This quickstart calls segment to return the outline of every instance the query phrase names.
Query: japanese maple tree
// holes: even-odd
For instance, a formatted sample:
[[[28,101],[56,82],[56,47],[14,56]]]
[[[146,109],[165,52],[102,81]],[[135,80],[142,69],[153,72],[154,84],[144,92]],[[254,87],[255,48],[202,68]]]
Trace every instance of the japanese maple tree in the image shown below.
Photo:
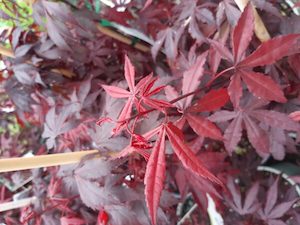
[[[27,154],[39,155],[96,149],[99,153],[86,156],[79,163],[46,168],[0,174],[0,203],[34,197],[32,204],[4,212],[5,216],[0,218],[0,224],[50,224],[79,225],[83,224],[114,225],[213,224],[216,214],[221,218],[219,224],[233,224],[292,225],[300,224],[298,173],[299,169],[300,99],[300,19],[296,14],[299,3],[291,7],[277,1],[201,0],[171,1],[153,0],[124,1],[72,0],[59,1],[37,0],[31,5],[25,6],[14,1],[0,8],[0,17],[11,22],[12,28],[1,31],[0,38],[2,45],[12,49],[11,55],[0,48],[3,65],[0,75],[1,158],[22,157]],[[33,18],[31,24],[18,23],[25,19],[24,13]]]

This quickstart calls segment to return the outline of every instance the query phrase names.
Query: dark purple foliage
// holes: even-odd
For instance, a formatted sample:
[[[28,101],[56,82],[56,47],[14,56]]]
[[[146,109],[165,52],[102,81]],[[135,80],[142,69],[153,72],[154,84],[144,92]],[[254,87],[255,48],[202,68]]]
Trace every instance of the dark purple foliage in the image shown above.
[[[0,223],[11,224],[50,224],[77,225],[86,224],[111,225],[184,224],[210,224],[210,217],[207,213],[210,195],[225,224],[248,225],[300,225],[299,194],[286,175],[299,175],[300,95],[300,39],[299,18],[292,14],[293,8],[285,9],[276,1],[251,0],[242,13],[234,0],[211,1],[189,0],[176,2],[167,0],[111,1],[116,5],[112,8],[98,1],[35,1],[32,7],[35,23],[25,30],[17,26],[6,35],[1,35],[1,42],[10,42],[15,58],[1,57],[6,66],[0,73],[0,136],[1,158],[21,157],[27,153],[37,155],[98,149],[99,154],[87,156],[78,164],[19,172],[0,174],[0,203],[12,200],[13,196],[24,188],[23,197],[37,196],[37,200],[30,206],[8,211],[0,219]],[[132,45],[125,44],[99,31],[96,25],[104,19],[113,22],[115,27],[105,27],[112,32],[117,32],[116,24],[132,29],[130,35],[140,37],[142,32],[148,39],[148,45],[141,40],[137,42],[149,46],[149,51],[143,52],[134,48],[136,37],[131,37]],[[270,33],[271,39],[261,42],[256,33],[257,20],[255,9]],[[260,171],[261,165],[283,173],[284,178]],[[199,206],[185,221],[181,221],[194,204]],[[5,12],[0,11],[0,18],[8,19]],[[280,168],[275,166],[283,160]],[[13,190],[9,184],[19,188]],[[16,132],[13,125],[20,129]]]

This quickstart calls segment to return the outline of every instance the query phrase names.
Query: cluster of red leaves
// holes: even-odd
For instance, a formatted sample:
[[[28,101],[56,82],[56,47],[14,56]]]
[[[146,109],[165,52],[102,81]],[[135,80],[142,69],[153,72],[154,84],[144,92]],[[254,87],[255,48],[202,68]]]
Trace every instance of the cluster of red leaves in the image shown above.
[[[9,37],[17,60],[6,60],[6,71],[13,75],[4,80],[4,90],[10,99],[2,107],[13,104],[20,125],[28,127],[22,131],[30,141],[26,144],[18,143],[18,137],[7,133],[1,135],[1,146],[6,157],[22,155],[32,149],[34,154],[99,149],[100,154],[109,158],[98,159],[90,156],[77,165],[31,171],[31,186],[25,196],[38,196],[38,202],[19,211],[11,210],[0,222],[11,224],[86,224],[124,225],[175,224],[185,215],[180,210],[180,200],[184,203],[189,199],[189,192],[203,213],[200,217],[194,214],[186,224],[207,224],[208,193],[213,199],[226,224],[258,224],[279,225],[300,223],[299,209],[292,207],[298,199],[294,188],[288,189],[277,180],[263,176],[255,170],[261,162],[287,160],[299,155],[300,67],[300,28],[295,26],[291,34],[285,25],[300,22],[298,18],[282,16],[275,3],[252,0],[241,13],[233,0],[212,1],[188,0],[175,5],[173,1],[114,1],[115,6],[111,8],[103,5],[100,15],[84,8],[87,1],[80,0],[75,3],[71,0],[64,3],[49,1],[37,1],[33,7],[33,15],[37,25],[44,27],[46,31],[25,32],[17,26]],[[151,53],[142,53],[99,33],[95,22],[103,18],[140,30],[149,37],[152,44]],[[260,12],[269,32],[273,38],[262,43],[254,36],[255,20],[253,5]],[[20,172],[6,175],[17,186],[24,181],[24,174]],[[3,186],[0,201],[10,201],[13,194]],[[68,70],[73,77],[62,76],[57,69]],[[90,9],[97,9],[97,1],[88,1]],[[141,36],[139,32],[131,30],[131,34]],[[290,160],[298,166],[298,160]],[[287,194],[279,195],[279,189]]]

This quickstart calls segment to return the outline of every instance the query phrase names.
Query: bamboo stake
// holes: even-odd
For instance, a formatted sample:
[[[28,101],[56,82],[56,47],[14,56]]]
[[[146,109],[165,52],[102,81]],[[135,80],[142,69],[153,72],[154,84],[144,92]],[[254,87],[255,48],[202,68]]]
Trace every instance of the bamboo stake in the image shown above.
[[[24,207],[29,205],[35,202],[38,199],[35,197],[30,197],[28,198],[27,198],[15,201],[8,202],[0,204],[0,212],[2,212],[10,210]]]
[[[83,157],[88,155],[91,154],[95,154],[99,152],[98,150],[89,150],[85,151],[73,152],[63,153],[44,155],[42,155],[25,158],[10,158],[0,159],[0,173],[3,172],[9,172],[22,170],[38,168],[54,166],[55,166],[78,163]],[[115,153],[110,153],[111,156]]]
[[[253,6],[255,27],[255,33],[259,40],[263,42],[264,42],[270,39],[271,38],[269,33],[266,28],[261,18],[257,12],[254,6],[252,5]],[[242,12],[247,5],[249,1],[250,0],[235,0],[236,4]]]
[[[128,45],[132,45],[132,40],[129,38],[121,34],[106,27],[102,26],[99,24],[97,24],[97,29],[104,34],[110,37]],[[150,50],[150,48],[149,47],[145,45],[140,43],[136,43],[133,47],[141,51],[145,52],[149,52]]]

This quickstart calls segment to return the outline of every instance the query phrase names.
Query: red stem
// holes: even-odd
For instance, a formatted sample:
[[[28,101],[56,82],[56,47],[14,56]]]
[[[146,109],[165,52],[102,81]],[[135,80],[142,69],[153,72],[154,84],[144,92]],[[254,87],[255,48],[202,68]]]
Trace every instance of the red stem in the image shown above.
[[[227,72],[236,68],[232,66],[232,67],[226,69],[215,75],[213,79],[208,83],[208,87],[209,86],[218,78]]]

